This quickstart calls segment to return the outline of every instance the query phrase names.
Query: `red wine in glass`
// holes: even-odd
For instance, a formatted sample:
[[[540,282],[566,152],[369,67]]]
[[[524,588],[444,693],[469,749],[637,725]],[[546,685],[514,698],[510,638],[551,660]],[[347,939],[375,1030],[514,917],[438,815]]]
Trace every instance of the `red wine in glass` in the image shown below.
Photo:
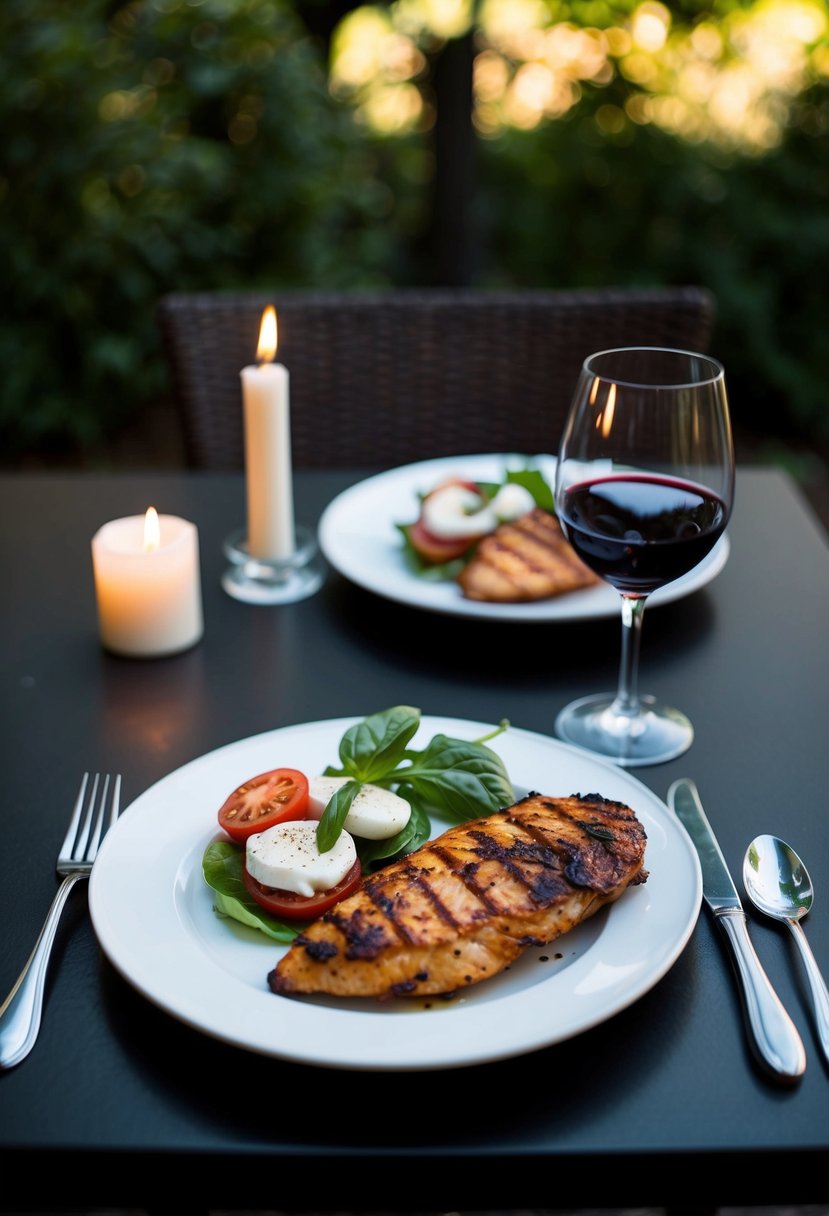
[[[723,532],[728,513],[724,502],[704,487],[673,478],[647,474],[632,475],[618,474],[570,484],[562,494],[558,517],[569,543],[586,565],[618,590],[633,595],[646,595],[684,575],[706,557]]]

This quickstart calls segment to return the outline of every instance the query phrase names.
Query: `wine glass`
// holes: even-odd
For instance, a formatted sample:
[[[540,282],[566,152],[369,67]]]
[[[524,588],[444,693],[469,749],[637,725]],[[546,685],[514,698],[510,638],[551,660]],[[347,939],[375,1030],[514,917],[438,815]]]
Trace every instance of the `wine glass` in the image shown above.
[[[683,713],[637,691],[642,617],[648,595],[690,571],[707,556],[723,532],[732,511],[735,461],[723,364],[706,355],[680,350],[642,346],[599,351],[583,362],[561,438],[555,480],[555,507],[565,536],[583,562],[621,594],[622,650],[617,692],[587,696],[566,706],[556,718],[556,732],[562,739],[627,767],[660,763],[682,754],[693,742],[693,725]]]

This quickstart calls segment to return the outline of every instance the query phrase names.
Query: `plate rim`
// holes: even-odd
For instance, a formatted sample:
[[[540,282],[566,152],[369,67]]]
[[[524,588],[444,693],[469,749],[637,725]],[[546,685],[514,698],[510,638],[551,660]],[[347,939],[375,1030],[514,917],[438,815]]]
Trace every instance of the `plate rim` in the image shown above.
[[[400,567],[388,567],[379,561],[368,576],[354,557],[340,551],[334,531],[357,500],[373,490],[380,492],[397,482],[421,476],[426,481],[461,465],[497,462],[537,462],[555,467],[556,457],[546,453],[527,455],[519,453],[477,453],[464,455],[432,458],[380,471],[353,483],[335,496],[322,511],[317,528],[317,541],[323,557],[336,572],[358,587],[396,603],[444,615],[473,619],[530,623],[560,623],[619,618],[619,596],[611,587],[602,585],[546,600],[515,604],[487,603],[468,600],[447,583],[419,580],[406,567],[400,550]],[[727,528],[707,557],[685,575],[648,597],[649,610],[686,597],[705,586],[721,572],[730,554],[730,541]],[[391,528],[404,521],[390,520]]]
[[[170,889],[162,893],[168,920],[161,916],[163,931],[173,931],[174,947],[190,956],[176,960],[175,983],[190,967],[185,993],[165,991],[154,962],[135,972],[135,933],[147,932],[146,947],[156,943],[145,918],[135,917],[135,901],[128,874],[118,872],[118,848],[129,845],[130,862],[140,850],[139,818],[144,815],[162,816],[164,797],[195,775],[233,757],[241,770],[241,753],[271,746],[278,738],[290,744],[292,735],[311,731],[325,737],[326,747],[362,717],[350,716],[286,725],[222,745],[191,760],[160,779],[130,803],[103,842],[89,882],[89,913],[101,948],[116,970],[145,998],[177,1020],[210,1037],[263,1056],[327,1068],[379,1072],[396,1072],[470,1066],[522,1055],[577,1036],[627,1008],[657,984],[682,954],[698,920],[702,897],[701,871],[695,850],[679,820],[653,791],[629,772],[551,737],[515,725],[488,745],[496,748],[500,738],[563,757],[620,787],[637,791],[648,808],[639,817],[673,835],[672,845],[688,866],[680,927],[672,941],[661,941],[660,963],[646,967],[637,982],[588,1014],[551,1031],[550,1009],[545,1010],[541,1030],[533,1021],[555,974],[508,995],[451,1008],[451,1017],[461,1015],[454,1029],[463,1035],[464,1051],[446,1050],[422,1024],[431,1055],[422,1055],[423,1044],[411,1047],[413,1018],[444,1020],[444,1013],[406,1011],[407,1051],[396,1054],[367,1031],[377,1018],[396,1017],[395,1011],[373,1005],[369,1010],[318,1007],[289,998],[278,998],[265,987],[257,993],[209,959],[192,931],[186,932],[175,903],[188,882],[204,882],[192,873],[204,847],[194,835],[187,853],[159,862]],[[333,1017],[340,1019],[335,1025],[363,1035],[356,1054],[346,1056],[340,1048],[314,1048],[308,1040]],[[438,715],[422,715],[418,734],[459,732],[459,737],[474,738],[490,729],[492,724]],[[193,1007],[202,993],[214,999],[219,986],[232,1002],[239,997],[246,1014],[241,1027],[216,1014],[212,1005]],[[291,1044],[278,1034],[262,1039],[262,1017],[269,1027],[302,1027],[307,1040]],[[573,978],[590,975],[590,956],[607,930],[607,922],[596,939],[573,965]],[[518,1014],[520,1039],[503,1038],[501,1011],[511,1026]],[[144,833],[144,845],[151,852],[163,843]],[[120,918],[113,919],[113,890],[121,901]],[[212,823],[205,824],[205,840],[216,835]],[[273,1001],[288,1001],[278,1018]],[[606,914],[619,916],[622,905],[612,905]],[[274,963],[279,944],[268,942]],[[149,919],[153,927],[162,902]],[[217,917],[217,930],[227,931]],[[493,1035],[492,1021],[501,1028]]]

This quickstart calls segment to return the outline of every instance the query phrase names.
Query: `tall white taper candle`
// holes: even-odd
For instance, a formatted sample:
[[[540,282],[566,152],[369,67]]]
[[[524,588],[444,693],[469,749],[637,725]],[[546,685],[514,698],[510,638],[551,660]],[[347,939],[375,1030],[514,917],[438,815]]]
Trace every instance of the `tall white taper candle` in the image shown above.
[[[289,372],[284,365],[274,362],[277,348],[277,326],[275,309],[270,305],[262,314],[256,366],[246,366],[241,371],[244,419],[244,438],[247,496],[248,548],[251,557],[263,560],[278,560],[288,558],[294,553],[296,544],[294,517],[290,428]]]

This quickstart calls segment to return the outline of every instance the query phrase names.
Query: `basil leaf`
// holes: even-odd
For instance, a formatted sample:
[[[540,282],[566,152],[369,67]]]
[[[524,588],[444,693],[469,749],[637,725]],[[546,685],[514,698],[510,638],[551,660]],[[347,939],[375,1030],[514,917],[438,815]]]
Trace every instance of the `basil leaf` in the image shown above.
[[[511,470],[507,472],[506,481],[524,486],[532,495],[536,504],[554,514],[555,510],[553,492],[540,470],[528,467],[520,470]]]
[[[365,782],[373,782],[388,775],[404,756],[406,747],[418,729],[420,722],[420,710],[409,706],[397,706],[368,717],[346,731],[340,743],[339,754],[345,773]]]
[[[615,842],[616,838],[614,832],[601,825],[588,823],[583,825],[584,829],[588,834],[596,839],[606,842]]]
[[[245,888],[242,873],[243,849],[230,841],[213,841],[207,846],[202,859],[203,877],[214,893],[214,908],[218,915],[224,916],[256,929],[279,942],[290,943],[296,936],[300,929],[288,925],[269,915],[254,901]]]
[[[413,753],[411,767],[399,771],[399,779],[411,784],[417,795],[436,810],[457,821],[472,819],[498,810],[515,802],[515,794],[504,763],[496,753],[482,744],[453,738],[438,733],[421,753]]]
[[[316,830],[316,840],[319,851],[324,854],[333,847],[340,835],[352,803],[362,787],[362,781],[350,780],[336,790],[327,804]]]

